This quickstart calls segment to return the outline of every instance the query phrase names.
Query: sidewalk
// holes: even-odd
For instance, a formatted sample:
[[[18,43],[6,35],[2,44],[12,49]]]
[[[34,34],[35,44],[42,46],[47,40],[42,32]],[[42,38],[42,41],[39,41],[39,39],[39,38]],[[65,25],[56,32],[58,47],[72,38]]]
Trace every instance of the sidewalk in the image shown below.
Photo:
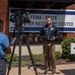
[[[74,75],[75,75],[75,64],[63,64],[61,65],[56,65],[57,69],[56,70],[57,73],[53,75]],[[34,70],[33,67],[29,67],[31,68],[29,70],[28,67],[22,67],[21,70],[21,75],[36,75]],[[37,71],[38,75],[45,75],[44,73],[44,67],[42,66],[38,67],[40,66],[37,66]],[[18,67],[14,68],[11,68],[9,75],[18,75]],[[52,75],[51,71],[49,71],[49,73],[48,71],[46,75],[51,75]]]

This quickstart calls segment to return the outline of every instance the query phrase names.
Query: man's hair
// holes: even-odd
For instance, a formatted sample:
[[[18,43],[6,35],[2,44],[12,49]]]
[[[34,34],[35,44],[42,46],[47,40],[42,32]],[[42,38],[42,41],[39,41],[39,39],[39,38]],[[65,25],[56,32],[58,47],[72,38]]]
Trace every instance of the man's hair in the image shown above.
[[[0,19],[0,32],[2,32],[4,27],[4,24],[2,19]]]
[[[3,24],[3,20],[1,18],[0,20],[0,24]]]
[[[53,18],[49,17],[46,19],[50,19],[53,20],[51,19]]]

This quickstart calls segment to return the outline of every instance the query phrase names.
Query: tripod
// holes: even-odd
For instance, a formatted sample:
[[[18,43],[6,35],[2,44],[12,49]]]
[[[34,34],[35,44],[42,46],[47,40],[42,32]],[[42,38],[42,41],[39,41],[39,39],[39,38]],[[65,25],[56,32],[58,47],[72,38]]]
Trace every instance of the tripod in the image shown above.
[[[9,75],[9,73],[11,69],[11,65],[13,57],[15,51],[16,43],[17,39],[19,39],[19,56],[18,60],[19,62],[18,71],[18,75],[21,75],[21,47],[23,39],[24,36],[26,40],[25,40],[28,50],[30,57],[30,59],[32,63],[35,73],[37,75],[37,71],[33,58],[31,50],[28,42],[27,37],[25,34],[21,34],[19,33],[17,37],[15,37],[11,43],[12,46],[13,44],[13,50],[11,56],[10,62],[9,63],[7,75]],[[30,65],[29,67],[31,67]]]

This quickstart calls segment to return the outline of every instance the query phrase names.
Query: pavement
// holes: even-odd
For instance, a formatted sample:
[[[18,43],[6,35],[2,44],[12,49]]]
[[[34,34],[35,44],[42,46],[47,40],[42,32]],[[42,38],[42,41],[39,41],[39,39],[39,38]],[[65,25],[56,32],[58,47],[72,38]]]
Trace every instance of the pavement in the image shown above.
[[[56,70],[56,74],[53,75],[75,75],[75,64],[74,63],[72,64],[66,64],[56,65],[57,69]],[[31,75],[36,75],[34,70],[32,65],[32,67],[29,68],[31,69],[28,69],[28,65],[27,67],[21,67],[21,74],[20,75]],[[47,72],[47,74],[44,74],[44,66],[37,66],[37,74],[40,75],[52,75],[51,71]],[[18,75],[18,67],[12,67],[9,73],[9,75]],[[8,71],[7,70],[7,72],[8,72]]]

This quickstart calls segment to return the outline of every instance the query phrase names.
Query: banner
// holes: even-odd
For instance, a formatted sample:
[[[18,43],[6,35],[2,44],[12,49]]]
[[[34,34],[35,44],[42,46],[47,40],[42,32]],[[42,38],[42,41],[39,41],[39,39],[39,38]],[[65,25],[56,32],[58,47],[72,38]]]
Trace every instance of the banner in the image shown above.
[[[26,11],[30,13],[29,18],[31,22],[30,23],[25,25],[24,30],[24,32],[39,32],[40,28],[46,24],[46,19],[49,17],[51,17],[53,21],[53,25],[57,26],[60,32],[75,32],[75,10],[57,10],[53,9],[55,10],[45,9],[26,9]],[[17,9],[13,8],[10,8],[9,13],[9,18],[12,13],[16,13],[18,11],[18,7]],[[14,26],[14,24],[13,23],[9,21],[9,32],[13,32]]]

